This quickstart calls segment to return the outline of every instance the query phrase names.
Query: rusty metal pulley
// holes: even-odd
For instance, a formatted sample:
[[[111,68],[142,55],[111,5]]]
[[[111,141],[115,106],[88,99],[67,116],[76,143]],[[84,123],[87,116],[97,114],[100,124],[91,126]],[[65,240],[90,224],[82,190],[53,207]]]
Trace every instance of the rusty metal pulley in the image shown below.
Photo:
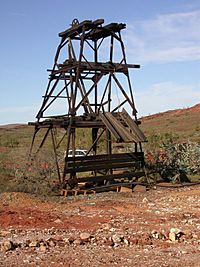
[[[74,27],[74,26],[78,26],[79,24],[79,23],[78,19],[73,19],[71,26]]]

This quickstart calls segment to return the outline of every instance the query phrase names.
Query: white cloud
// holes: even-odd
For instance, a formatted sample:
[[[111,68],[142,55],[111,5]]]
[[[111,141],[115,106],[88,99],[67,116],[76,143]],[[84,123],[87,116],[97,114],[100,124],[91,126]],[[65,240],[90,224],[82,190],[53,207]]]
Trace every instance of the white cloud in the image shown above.
[[[139,111],[139,116],[143,116],[173,109],[188,107],[188,103],[190,103],[190,106],[198,103],[200,98],[200,92],[195,86],[189,85],[184,85],[178,84],[171,82],[162,82],[164,83],[159,83],[152,85],[152,87],[147,90],[134,94],[137,101],[137,107]]]
[[[200,9],[192,12],[170,14],[160,15],[150,20],[136,21],[133,25],[129,24],[126,31],[124,33],[124,37],[127,49],[128,58],[133,58],[134,62],[147,63],[163,63],[177,61],[181,61],[200,60],[200,33],[199,29],[200,21]]]

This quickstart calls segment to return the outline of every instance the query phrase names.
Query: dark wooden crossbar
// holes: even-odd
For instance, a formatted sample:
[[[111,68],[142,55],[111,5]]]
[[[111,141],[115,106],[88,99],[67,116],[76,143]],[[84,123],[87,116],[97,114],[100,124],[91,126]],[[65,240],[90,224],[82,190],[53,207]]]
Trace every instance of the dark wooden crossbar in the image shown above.
[[[105,180],[108,181],[112,181],[114,179],[119,180],[124,178],[128,178],[126,179],[131,180],[134,176],[134,178],[138,178],[144,176],[145,176],[145,172],[143,171],[139,172],[128,172],[113,174],[107,175],[103,175],[83,177],[77,178],[77,180],[75,180],[79,183],[84,182],[92,183],[93,182],[97,182],[95,183],[101,182]]]
[[[92,171],[103,170],[116,169],[136,167],[142,167],[144,162],[144,156],[143,152],[137,152],[133,153],[124,153],[108,155],[95,155],[83,157],[72,157],[67,159],[67,168],[66,173],[83,172]]]

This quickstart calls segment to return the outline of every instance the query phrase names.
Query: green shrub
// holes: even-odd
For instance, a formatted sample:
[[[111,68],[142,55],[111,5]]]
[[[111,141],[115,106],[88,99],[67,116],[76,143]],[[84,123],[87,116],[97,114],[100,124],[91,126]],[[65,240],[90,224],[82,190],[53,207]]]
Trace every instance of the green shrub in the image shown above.
[[[152,170],[159,173],[164,180],[173,181],[190,181],[187,179],[187,175],[192,175],[200,173],[200,145],[197,143],[188,141],[184,143],[177,142],[178,138],[172,135],[168,134],[168,135],[161,136],[157,135],[151,136],[150,141],[149,147],[146,151],[146,159],[147,167]]]

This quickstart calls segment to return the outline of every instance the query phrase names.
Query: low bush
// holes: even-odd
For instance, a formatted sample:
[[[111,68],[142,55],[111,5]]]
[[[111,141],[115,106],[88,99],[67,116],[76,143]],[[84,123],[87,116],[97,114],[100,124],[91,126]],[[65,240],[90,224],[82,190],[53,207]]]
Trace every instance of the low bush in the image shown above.
[[[155,135],[150,137],[148,147],[146,150],[146,163],[148,168],[160,174],[161,178],[168,181],[189,181],[188,176],[193,175],[200,173],[200,145],[197,143],[188,141],[183,143],[178,142],[178,137],[171,134],[165,135]]]

